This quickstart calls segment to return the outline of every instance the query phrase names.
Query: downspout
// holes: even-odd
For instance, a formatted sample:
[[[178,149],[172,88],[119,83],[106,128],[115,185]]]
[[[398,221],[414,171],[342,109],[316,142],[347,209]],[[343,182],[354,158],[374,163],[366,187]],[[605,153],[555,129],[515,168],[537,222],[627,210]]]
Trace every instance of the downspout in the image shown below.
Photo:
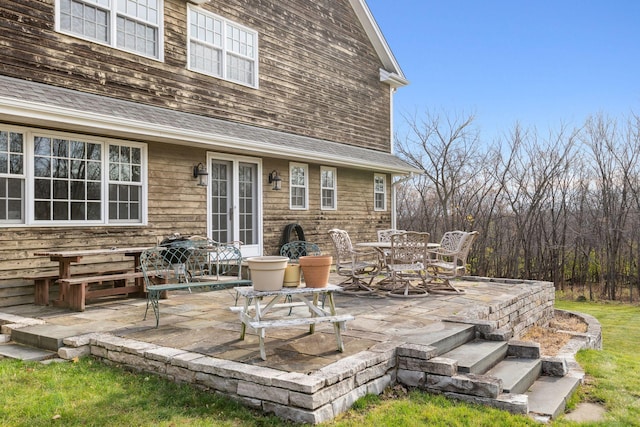
[[[396,201],[397,195],[397,191],[396,189],[398,185],[402,184],[408,180],[414,178],[414,173],[410,173],[409,175],[392,175],[392,182],[391,186],[392,190],[391,199],[392,206],[391,213],[391,229],[397,229],[397,199]],[[394,182],[394,177],[403,177],[395,181]]]

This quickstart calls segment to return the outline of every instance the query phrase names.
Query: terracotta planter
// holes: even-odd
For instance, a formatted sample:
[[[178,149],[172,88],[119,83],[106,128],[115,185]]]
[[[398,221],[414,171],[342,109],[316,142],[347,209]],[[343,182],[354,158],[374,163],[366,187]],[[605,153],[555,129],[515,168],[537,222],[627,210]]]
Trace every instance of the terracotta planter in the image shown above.
[[[301,267],[306,287],[312,287],[317,288],[322,287],[326,287],[329,279],[330,269],[332,262],[332,256],[325,256],[322,255],[318,256],[303,256],[298,259]]]
[[[246,260],[249,268],[254,289],[258,291],[276,291],[282,289],[285,271],[289,258],[280,256],[262,256],[260,257],[251,257]]]
[[[300,264],[290,264],[286,267],[284,276],[283,285],[285,287],[297,287],[300,285],[301,275]]]

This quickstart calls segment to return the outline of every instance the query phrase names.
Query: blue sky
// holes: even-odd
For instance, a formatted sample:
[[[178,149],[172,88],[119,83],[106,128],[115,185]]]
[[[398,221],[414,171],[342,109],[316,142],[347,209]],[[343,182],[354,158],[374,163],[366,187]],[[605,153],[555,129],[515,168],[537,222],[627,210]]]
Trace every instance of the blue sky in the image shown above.
[[[399,89],[395,96],[395,128],[401,130],[404,120],[400,114],[421,114],[428,110],[444,111],[450,113],[474,113],[482,136],[487,142],[508,132],[517,121],[528,127],[535,126],[542,135],[565,124],[580,126],[588,116],[602,112],[619,119],[633,111],[640,115],[640,0],[366,0],[410,85]]]

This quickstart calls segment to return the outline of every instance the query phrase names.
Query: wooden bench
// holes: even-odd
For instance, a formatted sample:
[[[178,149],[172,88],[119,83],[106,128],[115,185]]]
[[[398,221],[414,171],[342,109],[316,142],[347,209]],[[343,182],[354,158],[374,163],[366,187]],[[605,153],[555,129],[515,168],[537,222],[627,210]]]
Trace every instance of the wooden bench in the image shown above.
[[[42,271],[30,275],[22,276],[26,280],[32,280],[34,283],[34,304],[39,305],[48,306],[50,303],[50,290],[53,284],[58,280],[59,276],[58,270],[48,270]],[[127,271],[121,268],[116,270],[105,270],[91,273],[95,275],[100,275],[122,273]]]
[[[128,280],[142,279],[144,276],[142,272],[136,272],[131,271],[118,273],[98,275],[78,276],[62,279],[58,279],[57,282],[61,287],[61,294],[66,295],[66,300],[60,302],[60,305],[67,306],[73,310],[78,311],[84,311],[86,300],[101,297],[119,295],[137,294],[142,296],[144,292],[144,288],[141,283],[127,284]],[[109,288],[99,289],[90,289],[90,285],[101,284],[105,282],[114,282],[114,286]]]
[[[187,283],[171,283],[149,284],[146,286],[147,296],[147,307],[145,311],[145,315],[143,320],[146,320],[147,311],[150,303],[153,309],[156,319],[156,329],[159,325],[159,299],[169,291],[176,290],[190,290],[193,288],[202,288],[207,287],[213,290],[225,289],[230,287],[243,286],[251,286],[253,281],[245,279],[238,279],[232,276],[219,276],[218,280],[199,281],[195,281]]]

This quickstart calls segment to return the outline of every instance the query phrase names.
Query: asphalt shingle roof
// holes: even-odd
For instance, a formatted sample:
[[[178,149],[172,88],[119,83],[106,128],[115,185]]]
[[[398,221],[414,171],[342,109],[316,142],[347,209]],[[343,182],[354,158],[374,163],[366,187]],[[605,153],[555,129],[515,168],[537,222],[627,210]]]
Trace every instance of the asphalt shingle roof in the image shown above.
[[[287,158],[299,158],[315,160],[337,165],[346,165],[383,172],[404,173],[419,171],[395,155],[379,151],[242,124],[184,112],[101,96],[0,75],[0,118],[10,116],[12,107],[19,106],[22,114],[51,114],[49,120],[56,120],[62,125],[73,122],[75,117],[85,117],[103,128],[108,127],[115,130],[119,127],[136,130],[141,138],[147,135],[163,133],[165,140],[185,141],[189,139],[215,147],[220,146],[242,148],[252,152]]]

